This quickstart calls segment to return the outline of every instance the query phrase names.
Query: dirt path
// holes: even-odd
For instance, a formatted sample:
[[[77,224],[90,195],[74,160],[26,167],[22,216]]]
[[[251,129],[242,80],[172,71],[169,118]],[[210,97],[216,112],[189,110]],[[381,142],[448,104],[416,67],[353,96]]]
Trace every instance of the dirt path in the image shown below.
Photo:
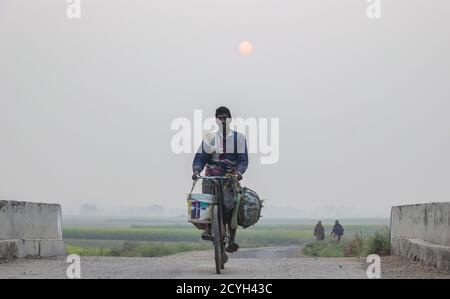
[[[166,257],[150,258],[81,257],[81,272],[82,278],[203,278],[359,278],[367,278],[364,261],[356,258],[317,258],[301,257],[301,247],[290,246],[288,247],[272,247],[249,249],[243,249],[231,256],[222,275],[216,275],[214,270],[213,255],[212,251],[207,251],[184,253]],[[62,257],[53,259],[21,259],[0,264],[0,279],[11,278],[66,278],[66,270],[68,265]],[[382,271],[384,278],[450,278],[450,273],[442,273],[399,258],[390,257],[382,261],[382,265],[387,271]]]
[[[297,258],[303,256],[302,251],[304,246],[298,246],[294,245],[294,246],[267,247],[254,248],[248,249],[244,248],[233,254],[229,257],[236,258],[257,258],[261,259],[274,258]]]

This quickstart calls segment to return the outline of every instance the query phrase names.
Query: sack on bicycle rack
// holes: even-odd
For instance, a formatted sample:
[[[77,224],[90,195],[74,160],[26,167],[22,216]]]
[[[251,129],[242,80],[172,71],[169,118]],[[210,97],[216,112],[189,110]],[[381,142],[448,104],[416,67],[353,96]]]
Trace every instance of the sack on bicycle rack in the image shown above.
[[[238,213],[237,218],[238,224],[244,228],[246,228],[252,225],[256,224],[261,216],[262,203],[257,193],[247,187],[243,187],[240,191],[240,197],[238,209]]]

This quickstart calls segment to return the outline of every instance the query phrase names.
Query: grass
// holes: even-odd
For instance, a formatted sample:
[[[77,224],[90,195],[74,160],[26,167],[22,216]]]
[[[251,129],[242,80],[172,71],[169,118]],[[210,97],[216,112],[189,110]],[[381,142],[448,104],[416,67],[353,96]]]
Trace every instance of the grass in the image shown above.
[[[63,232],[65,238],[70,239],[80,239],[103,240],[115,240],[138,241],[160,241],[183,242],[193,242],[198,241],[199,237],[198,231],[192,228],[164,227],[134,228],[91,228],[66,228]]]
[[[178,242],[172,243],[168,242],[124,242],[122,246],[120,247],[115,246],[111,248],[107,248],[85,247],[69,245],[67,247],[68,254],[77,254],[81,256],[105,256],[128,257],[157,257],[175,254],[180,252],[204,250],[210,249],[212,248],[210,244],[202,243],[188,243]]]
[[[64,239],[107,240],[143,241],[178,242],[198,242],[200,238],[200,231],[191,226],[180,225],[164,226],[139,226],[133,225],[130,227],[123,227],[117,228],[109,227],[105,228],[89,227],[69,227],[64,229]],[[304,244],[313,241],[312,233],[314,225],[267,225],[253,227],[246,229],[239,229],[237,237],[238,241],[251,244],[278,245]],[[377,225],[349,225],[345,227],[347,235],[361,231],[365,234],[371,234],[375,233],[378,227]]]
[[[316,241],[305,246],[304,250],[303,251],[305,255],[316,257],[342,257],[346,254],[344,254],[345,250],[345,245],[341,243],[337,244],[335,242],[331,241]]]
[[[361,232],[357,233],[350,239],[344,238],[338,243],[332,240],[322,241],[316,241],[306,245],[303,251],[307,256],[322,257],[351,257],[358,256],[356,257],[367,256],[371,254],[386,255],[390,254],[390,244],[389,229],[385,227],[378,230],[373,234],[366,236]]]
[[[211,249],[211,242],[200,242],[201,231],[188,224],[158,224],[152,225],[142,225],[131,224],[127,227],[121,226],[115,227],[111,226],[101,227],[97,226],[89,227],[74,226],[64,228],[63,233],[69,252],[87,256],[139,256],[144,257],[168,255],[184,251]],[[290,245],[298,245],[309,244],[305,249],[310,256],[344,256],[349,255],[348,250],[362,252],[362,245],[352,240],[342,240],[342,243],[337,245],[329,242],[314,243],[313,232],[314,224],[301,224],[288,223],[280,225],[274,224],[259,225],[246,229],[238,229],[237,241],[242,248],[249,247]],[[372,236],[378,231],[380,225],[364,225],[350,224],[345,226],[346,235],[357,234]],[[369,238],[364,247],[367,252],[379,248],[384,248],[386,239],[379,237],[373,239]],[[353,250],[349,244],[353,244]],[[328,230],[331,228],[326,225]]]
[[[365,256],[372,254],[385,255],[389,255],[390,253],[390,237],[389,230],[390,229],[386,228],[378,231],[373,235],[368,237],[367,240],[363,243],[363,247],[361,253],[364,257]]]
[[[111,256],[111,249],[98,248],[84,247],[80,247],[67,244],[66,247],[67,252],[70,256],[70,254],[75,254],[81,256]]]
[[[177,227],[146,227],[144,228],[70,228],[64,229],[64,239],[71,239],[98,240],[112,240],[164,242],[199,242],[201,232],[195,228],[187,227],[183,228]],[[281,229],[250,229],[238,231],[238,241],[250,244],[279,245],[296,244],[302,244],[312,240],[311,232],[303,230],[279,228]]]

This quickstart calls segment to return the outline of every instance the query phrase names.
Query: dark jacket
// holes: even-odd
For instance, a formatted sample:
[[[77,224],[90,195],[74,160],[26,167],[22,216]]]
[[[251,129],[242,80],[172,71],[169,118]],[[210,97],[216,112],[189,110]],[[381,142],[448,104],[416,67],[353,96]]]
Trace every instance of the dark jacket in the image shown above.
[[[316,238],[316,240],[324,240],[325,236],[325,230],[323,226],[319,224],[317,224],[314,231],[314,235]]]
[[[340,225],[339,223],[334,225],[332,233],[336,235],[341,236],[344,234],[344,229],[341,224]]]
[[[229,141],[234,143],[231,152],[217,154],[212,152],[208,149],[212,146],[207,142],[203,140],[202,144],[195,156],[192,167],[194,172],[196,171],[201,172],[206,167],[206,175],[218,175],[233,174],[237,172],[243,174],[246,170],[248,166],[248,154],[245,137],[241,134],[238,136],[239,133],[232,131],[232,136]]]

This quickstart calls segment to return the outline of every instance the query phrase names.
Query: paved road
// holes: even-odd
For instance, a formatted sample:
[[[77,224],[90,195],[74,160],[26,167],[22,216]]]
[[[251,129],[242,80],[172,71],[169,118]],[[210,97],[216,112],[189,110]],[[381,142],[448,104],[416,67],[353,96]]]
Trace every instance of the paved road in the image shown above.
[[[81,272],[82,278],[177,278],[334,278],[367,278],[364,260],[355,258],[319,258],[301,257],[301,247],[290,246],[288,247],[272,247],[249,249],[243,249],[231,256],[226,268],[220,276],[215,274],[212,251],[207,251],[184,253],[166,257],[150,258],[81,257]],[[0,263],[0,279],[9,278],[66,278],[66,270],[68,265],[63,258],[54,258],[52,259],[23,259]],[[399,258],[389,257],[382,261],[382,265],[387,271],[382,271],[384,278],[450,278],[450,273],[442,273]]]

